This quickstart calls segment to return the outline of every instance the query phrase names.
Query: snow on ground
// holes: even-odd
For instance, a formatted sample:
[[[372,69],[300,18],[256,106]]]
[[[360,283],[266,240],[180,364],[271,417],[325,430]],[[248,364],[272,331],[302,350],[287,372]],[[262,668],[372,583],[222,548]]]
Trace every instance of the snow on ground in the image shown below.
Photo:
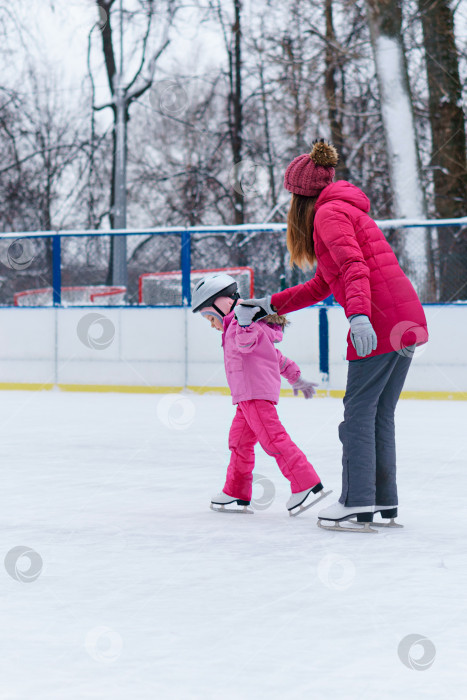
[[[1,700],[81,700],[85,698],[116,700],[266,699],[339,698],[455,699],[465,698],[466,656],[467,523],[466,494],[467,403],[401,401],[398,410],[400,517],[406,528],[370,535],[325,532],[317,528],[314,510],[289,519],[285,507],[289,487],[273,460],[257,449],[257,472],[273,483],[277,493],[270,507],[247,516],[215,514],[208,509],[210,495],[221,489],[228,456],[227,435],[233,412],[229,397],[187,394],[183,396],[64,393],[58,392],[2,392],[0,410],[2,464],[1,533],[2,566],[0,692]],[[318,470],[326,486],[339,496],[340,450],[336,429],[343,413],[339,399],[282,399],[279,408],[282,420]],[[263,490],[257,485],[253,497],[262,501]],[[423,649],[409,634],[425,638]],[[30,548],[30,557],[17,547]]]

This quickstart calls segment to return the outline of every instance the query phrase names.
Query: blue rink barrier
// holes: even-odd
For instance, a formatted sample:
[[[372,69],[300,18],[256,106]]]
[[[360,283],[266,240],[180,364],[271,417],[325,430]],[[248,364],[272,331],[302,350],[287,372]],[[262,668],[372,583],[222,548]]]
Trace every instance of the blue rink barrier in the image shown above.
[[[169,235],[178,235],[180,239],[181,293],[182,302],[180,306],[185,308],[191,306],[191,254],[192,236],[206,234],[263,233],[282,232],[285,236],[286,224],[247,224],[240,226],[208,226],[113,230],[85,230],[22,232],[8,232],[0,234],[0,238],[13,239],[50,238],[52,242],[52,273],[53,307],[62,307],[62,239],[69,237],[150,235],[151,236]],[[319,305],[319,370],[325,382],[329,376],[329,335],[328,308],[335,303],[332,296]],[[460,227],[467,226],[467,217],[458,219],[440,220],[388,220],[376,222],[381,229],[425,228]],[[282,283],[278,280],[278,288],[283,287]],[[92,307],[99,307],[97,303]]]
[[[61,267],[61,239],[68,237],[114,236],[149,235],[154,236],[171,234],[180,236],[180,242],[182,282],[182,306],[191,306],[190,274],[191,270],[191,240],[193,235],[208,234],[249,233],[258,232],[266,234],[273,232],[286,232],[286,224],[276,224],[248,224],[233,226],[212,226],[174,227],[143,229],[107,230],[70,230],[27,232],[10,232],[0,233],[0,239],[14,239],[51,238],[53,249],[53,267],[52,271],[53,301],[54,306],[60,306],[62,302],[61,297],[62,280]],[[393,229],[436,228],[451,226],[463,227],[467,225],[467,217],[462,218],[438,220],[434,219],[420,220],[401,219],[383,220],[376,220],[377,225],[383,230]],[[278,279],[278,289],[282,285]]]

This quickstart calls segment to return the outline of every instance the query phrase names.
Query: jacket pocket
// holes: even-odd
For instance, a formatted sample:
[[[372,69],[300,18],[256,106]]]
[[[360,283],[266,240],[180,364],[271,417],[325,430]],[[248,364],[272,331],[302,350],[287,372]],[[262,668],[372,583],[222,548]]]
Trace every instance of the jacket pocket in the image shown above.
[[[233,358],[231,358],[228,364],[228,371],[231,372],[242,372],[243,370],[243,362],[241,358],[237,357]]]

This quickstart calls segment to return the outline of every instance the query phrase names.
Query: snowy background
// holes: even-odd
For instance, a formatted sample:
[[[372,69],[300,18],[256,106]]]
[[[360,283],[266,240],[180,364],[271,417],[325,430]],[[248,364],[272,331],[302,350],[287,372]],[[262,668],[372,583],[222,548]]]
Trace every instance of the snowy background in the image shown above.
[[[20,0],[9,4],[0,0],[0,161],[0,230],[13,232],[113,228],[116,205],[113,198],[114,134],[113,77],[103,56],[111,53],[118,69],[123,56],[122,81],[128,96],[127,225],[129,230],[162,226],[225,225],[285,221],[290,195],[282,188],[285,169],[295,155],[309,151],[315,137],[331,138],[340,154],[336,177],[350,180],[368,194],[374,218],[412,217],[457,218],[465,216],[466,187],[465,102],[467,87],[467,5],[461,2],[418,3],[413,0],[390,0],[379,8],[386,11],[390,36],[383,33],[375,0],[335,0],[331,2],[203,0],[188,4],[175,0]],[[448,301],[467,298],[467,233],[456,226],[437,230],[384,230],[387,238],[424,301]],[[193,267],[252,265],[259,293],[265,293],[306,280],[306,274],[289,268],[284,235],[252,236],[240,232],[193,240]],[[91,237],[63,242],[63,286],[111,283],[109,239]],[[180,270],[179,239],[140,235],[128,239],[129,301],[136,302],[138,273]],[[12,304],[14,292],[51,286],[51,240],[38,239],[30,244],[35,264],[12,269],[0,267],[0,304]],[[446,29],[434,34],[428,30],[438,26]]]
[[[129,302],[136,303],[139,274],[180,270],[180,237],[149,235],[153,228],[285,222],[290,195],[283,188],[284,168],[318,136],[332,139],[340,153],[337,177],[350,180],[370,196],[373,218],[457,218],[449,228],[384,228],[384,234],[425,301],[447,303],[426,308],[433,340],[416,357],[407,388],[460,397],[467,387],[463,315],[467,298],[466,190],[465,101],[467,86],[467,3],[362,0],[200,1],[187,5],[179,0],[0,0],[0,229],[15,236],[0,242],[0,343],[0,385],[126,385],[140,388],[224,385],[218,337],[204,338],[189,309],[114,309],[95,314],[78,309],[13,309],[14,292],[52,285],[52,238],[15,241],[24,231],[109,230],[115,223],[114,77],[103,57],[113,53],[128,98],[127,182]],[[228,458],[227,437],[234,410],[229,397],[217,395],[69,393],[58,390],[2,392],[0,404],[1,475],[1,611],[0,700],[207,700],[398,699],[464,700],[467,665],[466,401],[401,401],[397,410],[400,514],[404,528],[370,534],[326,532],[315,525],[318,508],[289,519],[285,506],[290,491],[273,460],[258,449],[253,516],[210,512],[210,496],[222,489]],[[243,232],[192,236],[192,267],[253,266],[257,292],[270,293],[308,279],[311,273],[289,268],[284,233]],[[323,506],[339,496],[341,469],[337,427],[343,416],[340,399],[280,399],[279,416],[333,493]],[[62,240],[62,286],[112,283],[110,236]],[[305,310],[285,338],[311,379],[318,366],[317,311]],[[331,388],[344,388],[346,322],[340,308],[329,312]]]
[[[400,401],[397,413],[401,529],[370,535],[325,532],[317,528],[314,509],[290,519],[284,506],[290,492],[274,461],[258,449],[256,472],[265,478],[255,486],[254,499],[272,504],[248,516],[215,514],[208,509],[210,496],[222,487],[228,458],[227,433],[234,412],[229,397],[189,394],[156,396],[71,394],[56,392],[3,392],[0,407],[2,456],[1,547],[7,565],[2,569],[1,628],[2,643],[0,698],[7,700],[58,700],[197,699],[330,698],[361,699],[465,698],[466,590],[467,581],[465,495],[467,487],[465,430],[467,403]],[[343,408],[339,399],[285,399],[280,400],[279,416],[317,469],[326,487],[335,490],[326,502],[340,495],[340,446],[336,435]],[[425,638],[426,651],[412,643],[409,634]],[[32,561],[13,548],[33,549]]]

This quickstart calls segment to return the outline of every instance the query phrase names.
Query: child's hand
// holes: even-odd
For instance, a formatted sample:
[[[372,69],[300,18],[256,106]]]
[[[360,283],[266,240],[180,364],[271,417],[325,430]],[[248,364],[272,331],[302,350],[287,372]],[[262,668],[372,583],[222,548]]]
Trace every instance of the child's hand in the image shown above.
[[[245,300],[240,299],[235,309],[235,315],[238,321],[241,326],[247,326],[265,316],[276,313],[276,309],[271,306],[271,296],[268,296],[260,298],[253,298]]]
[[[297,396],[299,391],[301,390],[306,400],[312,398],[316,391],[315,387],[319,386],[317,383],[313,383],[307,381],[300,376],[299,379],[294,383],[292,385],[294,396]]]

